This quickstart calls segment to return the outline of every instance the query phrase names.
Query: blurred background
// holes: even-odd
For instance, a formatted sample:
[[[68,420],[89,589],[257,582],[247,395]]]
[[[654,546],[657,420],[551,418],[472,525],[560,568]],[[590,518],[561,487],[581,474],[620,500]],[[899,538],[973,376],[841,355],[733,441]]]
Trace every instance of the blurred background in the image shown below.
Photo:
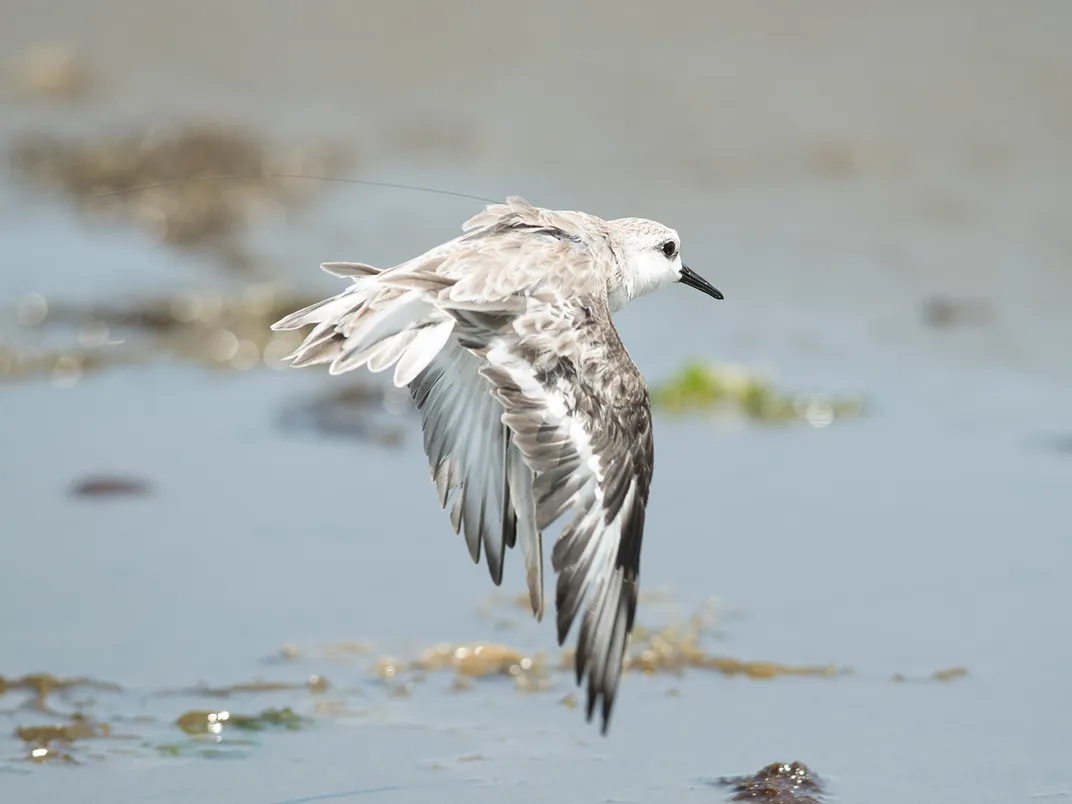
[[[513,3],[4,0],[0,8],[0,472],[0,801],[293,802],[364,796],[401,801],[721,801],[738,793],[716,780],[797,759],[815,775],[796,794],[863,802],[1011,802],[1071,794],[1069,522],[1072,506],[1072,8],[1065,2],[810,2]],[[479,199],[278,174],[413,185],[496,199],[518,193],[540,206],[658,219],[681,232],[685,260],[727,295],[722,304],[678,287],[638,302],[617,318],[625,342],[653,388],[658,459],[646,532],[639,624],[608,740],[587,723],[549,622],[535,623],[519,604],[524,563],[511,553],[501,590],[466,556],[428,482],[417,417],[379,374],[330,379],[322,369],[277,371],[295,341],[269,332],[270,322],[341,287],[316,267],[329,259],[393,265],[455,235]]]

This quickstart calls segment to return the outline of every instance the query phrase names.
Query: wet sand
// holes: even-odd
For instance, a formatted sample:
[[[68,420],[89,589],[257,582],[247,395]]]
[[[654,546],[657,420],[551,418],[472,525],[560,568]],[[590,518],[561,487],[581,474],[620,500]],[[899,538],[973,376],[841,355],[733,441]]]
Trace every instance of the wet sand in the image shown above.
[[[609,740],[561,701],[573,688],[568,673],[550,672],[548,689],[519,693],[511,678],[485,678],[458,692],[448,671],[400,693],[376,674],[377,658],[413,656],[438,642],[501,642],[557,661],[552,625],[532,623],[507,600],[524,589],[519,558],[509,557],[502,599],[489,610],[487,569],[471,565],[435,503],[412,417],[376,414],[403,434],[395,445],[280,427],[282,411],[337,384],[317,371],[215,370],[170,356],[57,383],[55,374],[0,384],[0,506],[3,510],[0,675],[11,681],[34,671],[115,681],[123,690],[77,690],[54,705],[68,715],[80,701],[117,736],[74,741],[68,762],[33,762],[15,728],[57,722],[17,689],[0,695],[0,799],[16,801],[292,802],[325,795],[402,800],[721,800],[730,794],[706,783],[778,762],[805,761],[837,801],[1006,802],[1072,790],[1068,620],[1069,400],[1072,396],[1072,103],[1068,91],[1072,10],[1059,3],[811,4],[670,3],[609,17],[610,4],[516,6],[407,4],[161,3],[0,3],[0,52],[11,60],[40,41],[68,43],[82,51],[96,78],[81,101],[26,98],[10,80],[0,95],[0,147],[36,131],[90,138],[189,121],[232,122],[284,143],[342,142],[352,155],[347,175],[497,196],[518,191],[540,204],[660,218],[682,232],[687,259],[728,296],[721,305],[673,288],[620,316],[622,335],[646,377],[662,384],[693,357],[774,368],[778,387],[865,395],[868,415],[821,428],[658,414],[658,457],[644,556],[644,588],[672,590],[679,608],[645,604],[639,619],[656,628],[716,596],[715,630],[704,635],[705,651],[725,657],[852,669],[847,675],[755,679],[704,670],[626,675]],[[0,180],[0,344],[64,346],[71,334],[16,324],[14,308],[29,292],[75,304],[130,302],[192,289],[240,293],[246,281],[204,254],[158,244],[139,227],[96,223],[59,196],[32,190],[10,170]],[[260,271],[308,295],[338,286],[315,267],[332,258],[394,263],[451,235],[480,202],[385,189],[330,185],[306,205],[256,225],[244,241]],[[222,709],[248,715],[289,707],[308,723],[243,731],[224,725],[219,742],[185,733],[175,722],[184,712]],[[215,697],[192,688],[260,680],[293,682],[298,688]],[[130,493],[72,494],[92,477],[137,480]],[[369,644],[371,653],[329,657],[318,647],[346,640]],[[331,680],[329,692],[302,687],[313,674]],[[271,662],[291,642],[302,655]]]

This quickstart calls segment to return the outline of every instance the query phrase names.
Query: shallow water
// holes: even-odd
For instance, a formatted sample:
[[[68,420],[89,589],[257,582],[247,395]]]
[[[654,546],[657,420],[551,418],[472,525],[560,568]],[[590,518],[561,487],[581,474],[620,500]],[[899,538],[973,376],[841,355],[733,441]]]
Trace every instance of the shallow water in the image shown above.
[[[25,129],[97,131],[112,123],[198,116],[254,122],[281,136],[315,137],[325,126],[354,140],[364,176],[499,195],[519,190],[538,203],[658,217],[680,228],[690,263],[728,296],[722,304],[674,287],[622,314],[621,332],[646,377],[660,382],[692,356],[772,366],[784,387],[864,393],[870,415],[824,428],[749,425],[657,416],[657,463],[644,554],[644,588],[671,590],[682,613],[715,596],[717,631],[704,644],[716,654],[804,665],[834,663],[853,672],[833,678],[732,679],[707,671],[624,677],[609,739],[559,700],[573,689],[569,674],[554,672],[547,692],[519,693],[509,679],[479,679],[468,691],[451,692],[451,673],[432,674],[401,698],[369,670],[381,654],[409,656],[436,642],[497,641],[555,655],[552,623],[535,624],[506,599],[489,607],[487,569],[472,565],[437,507],[412,418],[397,448],[281,428],[284,408],[337,382],[312,371],[223,373],[167,361],[87,375],[70,389],[39,380],[0,385],[1,672],[7,679],[38,671],[117,682],[123,691],[75,691],[122,736],[74,743],[75,766],[30,763],[21,740],[0,735],[0,795],[3,801],[179,801],[470,800],[722,801],[727,793],[705,782],[794,758],[808,763],[840,801],[1009,802],[1072,791],[1069,613],[1069,405],[1072,389],[1070,105],[1054,75],[1067,74],[1072,17],[1055,5],[1029,4],[1015,17],[979,4],[972,37],[956,26],[967,6],[898,5],[863,15],[826,2],[827,14],[783,16],[670,3],[664,19],[679,41],[662,41],[646,85],[665,119],[624,113],[616,84],[591,108],[591,85],[621,69],[638,81],[644,72],[617,53],[648,41],[651,26],[617,21],[588,58],[575,51],[548,67],[525,107],[516,100],[518,81],[546,57],[521,33],[515,57],[474,95],[463,92],[485,70],[477,53],[443,52],[432,38],[406,63],[367,30],[402,30],[397,13],[379,8],[346,23],[319,6],[299,39],[291,14],[268,9],[251,32],[242,2],[137,12],[118,2],[91,24],[73,3],[49,3],[70,29],[49,27],[47,11],[21,9],[4,47],[54,36],[83,44],[111,86],[75,108],[3,99],[3,139]],[[235,283],[130,229],[94,226],[5,178],[0,187],[0,304],[12,304],[29,291],[81,302]],[[251,238],[271,269],[315,292],[336,287],[314,267],[326,258],[394,262],[451,235],[478,203],[371,188],[331,188],[323,202]],[[299,730],[225,731],[219,743],[186,736],[173,722],[187,710],[222,709],[249,715],[285,705],[312,721]],[[921,307],[935,293],[984,300],[987,319],[945,329],[925,326]],[[109,499],[70,498],[69,484],[100,472],[149,481],[149,493]],[[211,697],[188,689],[260,680],[303,682],[315,673],[332,684],[324,694],[301,689]],[[13,692],[0,697],[0,733],[52,721]],[[330,658],[319,647],[347,639],[369,644],[372,653]],[[564,47],[599,25],[585,13],[555,36]],[[395,94],[367,73],[375,58],[391,58]],[[503,597],[524,590],[519,557],[509,556]],[[647,602],[639,619],[656,626],[676,612]],[[473,23],[474,10],[436,23],[447,31]],[[4,318],[1,339],[35,339]],[[969,673],[941,684],[928,675],[955,666]],[[140,44],[121,34],[122,19],[147,31]],[[271,662],[288,642],[304,657]],[[554,110],[581,121],[563,131]]]

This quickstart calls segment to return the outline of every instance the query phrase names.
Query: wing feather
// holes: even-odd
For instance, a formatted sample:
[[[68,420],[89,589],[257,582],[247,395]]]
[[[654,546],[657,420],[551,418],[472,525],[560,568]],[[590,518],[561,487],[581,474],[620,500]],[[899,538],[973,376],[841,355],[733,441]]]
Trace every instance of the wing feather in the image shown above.
[[[486,359],[480,373],[491,382],[494,394],[505,410],[502,417],[529,467],[535,472],[534,492],[538,525],[542,530],[568,512],[573,515],[552,550],[552,567],[558,574],[556,592],[558,642],[564,642],[582,606],[586,606],[578,636],[575,669],[579,685],[587,678],[587,715],[590,720],[599,706],[603,733],[607,731],[636,610],[641,542],[654,458],[650,404],[647,388],[611,323],[605,299],[548,302],[532,297],[527,313],[499,332],[476,331],[460,317],[458,337]]]
[[[441,507],[450,507],[451,524],[456,533],[463,534],[473,562],[479,562],[482,551],[492,579],[497,586],[502,581],[505,550],[520,541],[527,567],[526,580],[535,617],[543,618],[542,536],[535,522],[531,471],[525,463],[508,429],[501,422],[503,411],[488,382],[479,374],[481,361],[451,338],[426,368],[409,385],[412,399],[423,415],[424,445]]]

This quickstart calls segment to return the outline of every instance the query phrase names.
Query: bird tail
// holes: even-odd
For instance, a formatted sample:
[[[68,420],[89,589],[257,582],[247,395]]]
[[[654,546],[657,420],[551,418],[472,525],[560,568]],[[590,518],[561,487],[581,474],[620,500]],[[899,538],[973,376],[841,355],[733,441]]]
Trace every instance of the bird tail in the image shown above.
[[[292,313],[272,325],[272,330],[295,330],[310,325],[314,325],[301,344],[287,359],[295,367],[329,363],[329,374],[341,374],[366,365],[371,372],[381,372],[395,365],[393,382],[397,388],[407,386],[428,366],[446,343],[453,331],[454,319],[431,303],[424,288],[402,286],[384,281],[384,271],[364,264],[334,262],[321,265],[324,270],[334,275],[353,279],[351,286],[334,296]]]

